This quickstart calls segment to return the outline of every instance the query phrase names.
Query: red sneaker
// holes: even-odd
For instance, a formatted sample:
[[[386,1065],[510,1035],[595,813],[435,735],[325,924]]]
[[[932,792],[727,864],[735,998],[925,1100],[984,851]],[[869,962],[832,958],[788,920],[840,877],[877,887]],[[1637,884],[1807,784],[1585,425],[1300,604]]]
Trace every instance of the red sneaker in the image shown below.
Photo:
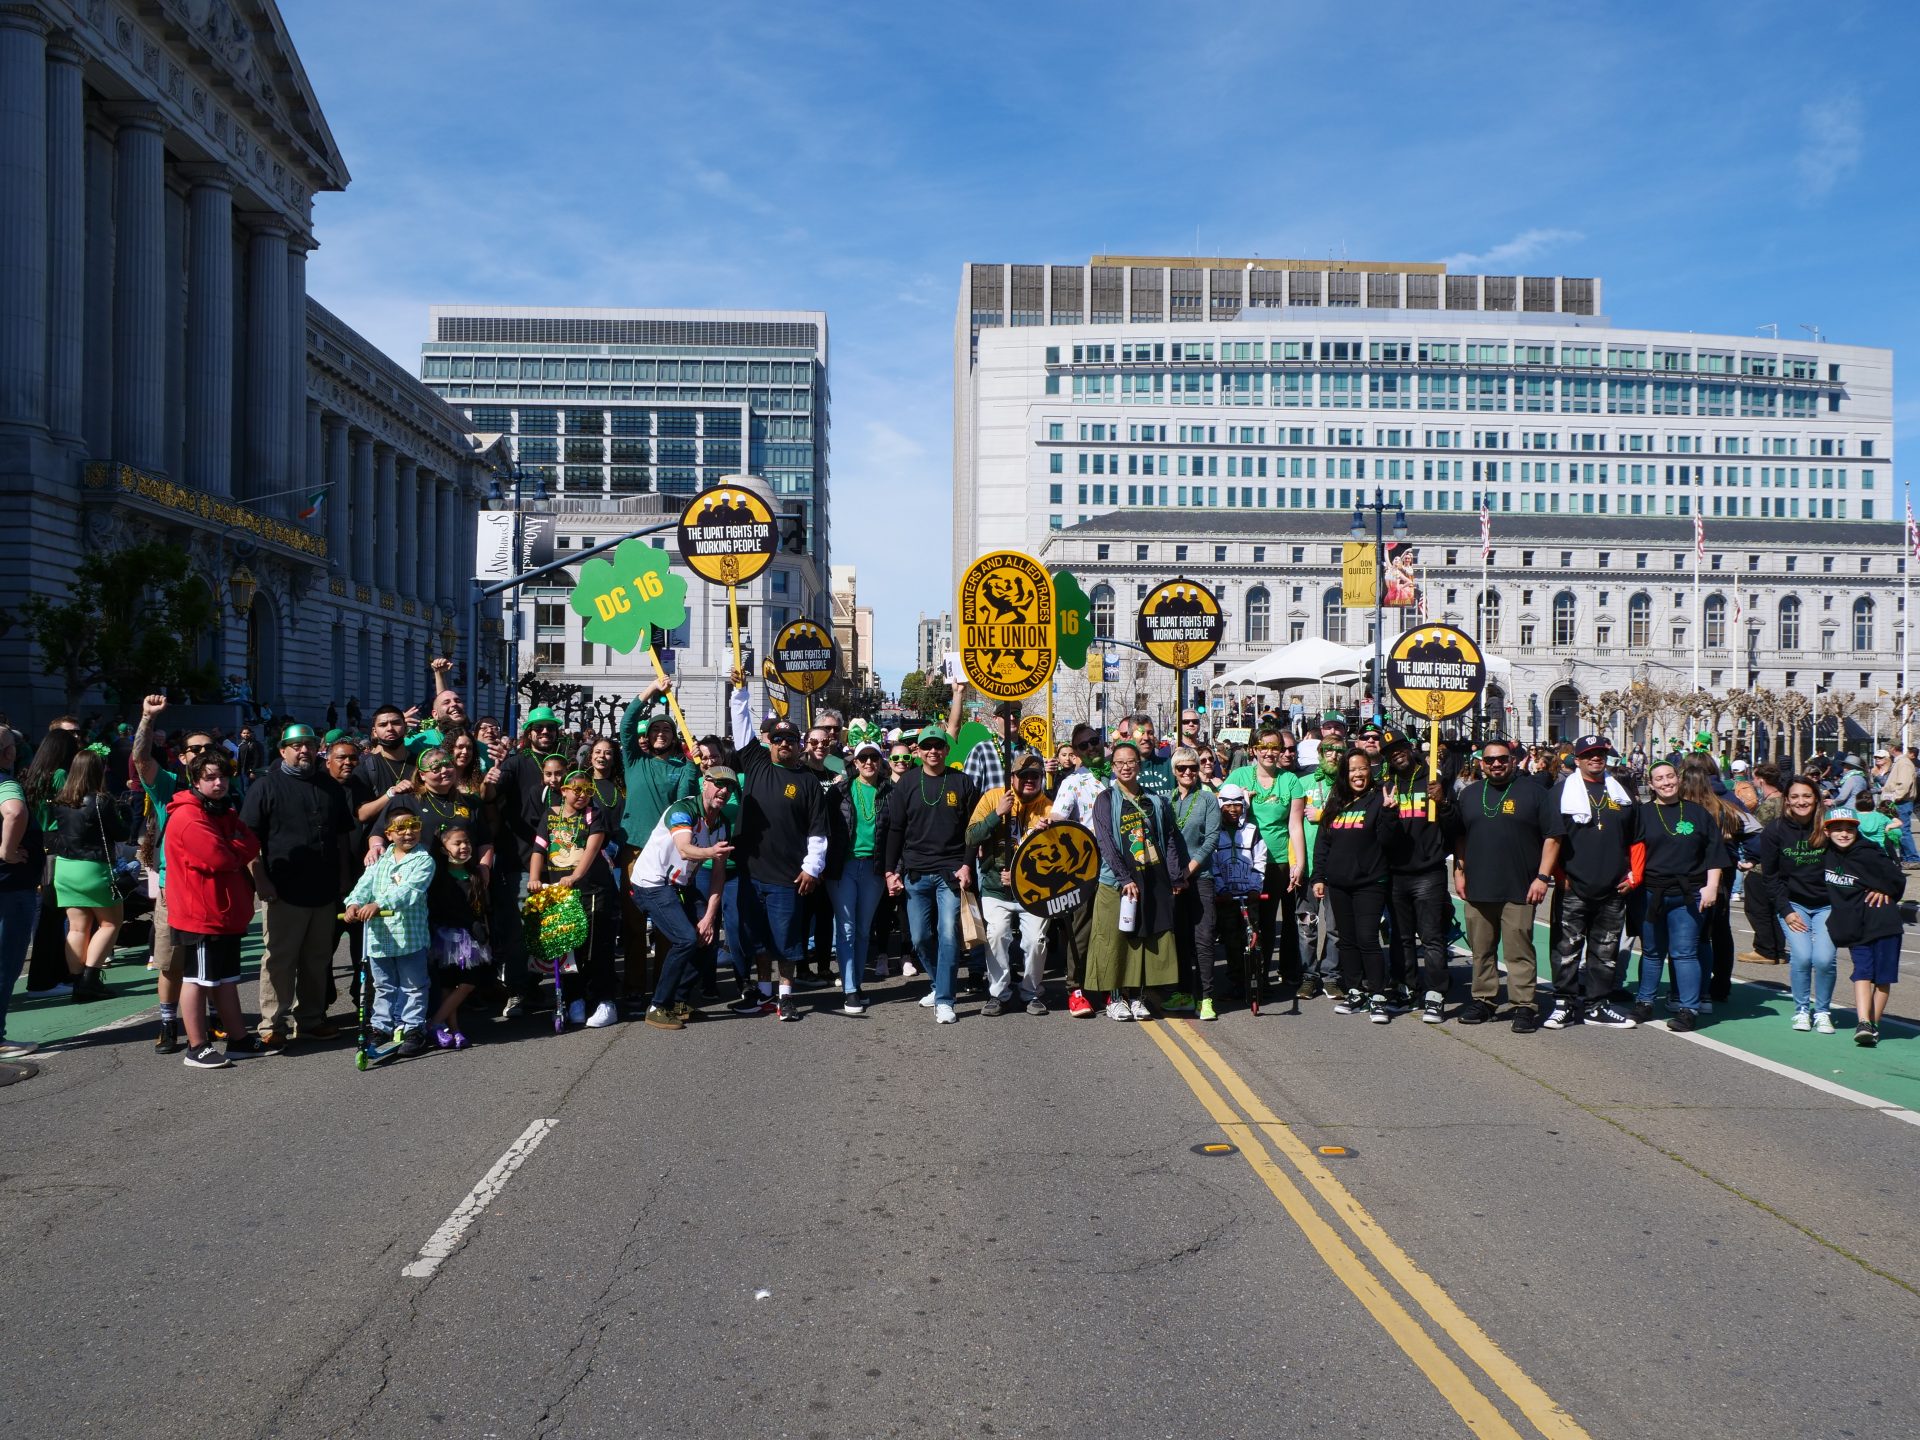
[[[1082,989],[1075,988],[1069,995],[1067,1006],[1069,1015],[1076,1017],[1087,1017],[1095,1014],[1095,1007]]]

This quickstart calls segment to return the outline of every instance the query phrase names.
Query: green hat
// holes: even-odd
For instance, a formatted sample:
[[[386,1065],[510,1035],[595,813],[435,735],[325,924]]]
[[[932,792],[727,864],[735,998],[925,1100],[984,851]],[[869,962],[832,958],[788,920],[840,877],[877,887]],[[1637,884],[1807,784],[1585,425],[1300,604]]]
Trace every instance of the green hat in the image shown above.
[[[952,738],[945,729],[937,724],[930,723],[921,730],[916,738],[916,743],[923,746],[930,741],[934,741],[946,747],[951,747]]]
[[[279,745],[283,747],[291,743],[302,741],[312,741],[317,743],[319,738],[311,726],[301,723],[295,723],[287,727],[280,736]]]
[[[334,728],[325,733],[322,739],[324,744],[330,746],[347,735],[345,730],[338,728]]]
[[[1709,748],[1714,738],[1710,732],[1697,732],[1695,738],[1695,748]]]
[[[540,724],[554,724],[558,726],[559,722],[553,711],[548,706],[539,706],[529,712],[523,721],[522,728],[523,733],[534,726]]]

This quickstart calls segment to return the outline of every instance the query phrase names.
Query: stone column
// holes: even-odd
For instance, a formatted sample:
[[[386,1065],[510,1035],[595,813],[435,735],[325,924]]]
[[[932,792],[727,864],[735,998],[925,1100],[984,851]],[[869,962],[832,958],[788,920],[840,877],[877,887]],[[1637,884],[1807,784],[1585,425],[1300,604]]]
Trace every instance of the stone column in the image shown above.
[[[0,8],[0,194],[5,200],[0,205],[0,425],[42,428],[46,423],[46,368],[48,337],[48,119],[47,34],[44,19],[32,8]]]
[[[166,373],[166,241],[165,158],[162,121],[155,105],[128,101],[106,107],[119,126],[116,136],[114,319],[113,369],[115,458],[146,470],[159,470],[163,462],[166,430],[164,408]]]
[[[466,565],[457,541],[461,508],[457,489],[443,480],[437,487],[436,533],[439,550],[437,576],[442,598],[451,600],[458,625],[465,628],[465,603],[467,598]]]
[[[376,583],[379,589],[390,592],[395,591],[398,566],[398,536],[399,524],[397,455],[390,447],[377,444],[374,508],[376,533],[374,552]]]
[[[234,297],[231,182],[225,165],[192,165],[184,168],[189,181],[188,294],[186,389],[186,483],[209,494],[224,497],[233,495]]]
[[[287,412],[291,429],[289,436],[287,475],[281,485],[296,492],[285,497],[283,513],[294,517],[304,508],[309,494],[308,444],[299,431],[307,403],[306,366],[306,280],[307,256],[312,240],[294,234],[289,241],[286,284],[288,357],[287,362]],[[314,487],[318,482],[317,465],[312,473]]]
[[[394,498],[395,522],[392,533],[396,541],[395,578],[392,588],[402,596],[418,596],[420,534],[419,529],[418,472],[416,462],[404,457],[396,457]]]
[[[47,91],[48,244],[48,315],[47,414],[50,431],[59,439],[78,442],[84,429],[86,213],[85,128],[82,71],[84,52],[68,35],[57,35],[48,42]]]
[[[246,500],[284,490],[289,484],[291,437],[288,319],[290,314],[286,293],[288,273],[286,224],[278,215],[246,216],[250,229],[248,256],[246,415],[243,484],[237,488]]]
[[[437,525],[437,484],[431,472],[422,471],[417,474],[418,541],[417,546],[419,573],[415,592],[421,603],[430,609],[436,606],[439,598],[438,569],[439,547]]]
[[[324,421],[326,460],[326,477],[329,487],[324,501],[330,565],[334,572],[344,578],[350,574],[351,486],[349,463],[349,428],[344,416],[327,416]]]
[[[315,492],[320,492],[325,482],[324,442],[321,408],[318,401],[306,401],[303,407],[306,423],[303,445],[302,492],[293,497],[292,513],[296,516],[307,509]],[[332,496],[322,492],[317,514],[302,523],[316,533],[324,533],[329,522],[328,506]]]
[[[104,117],[95,111],[86,129],[85,208],[84,354],[86,358],[83,433],[88,452],[101,460],[113,454],[113,244],[114,145],[111,136],[102,126]]]
[[[374,562],[376,529],[374,441],[364,431],[352,434],[352,530],[350,578],[354,584],[373,585],[376,579]]]

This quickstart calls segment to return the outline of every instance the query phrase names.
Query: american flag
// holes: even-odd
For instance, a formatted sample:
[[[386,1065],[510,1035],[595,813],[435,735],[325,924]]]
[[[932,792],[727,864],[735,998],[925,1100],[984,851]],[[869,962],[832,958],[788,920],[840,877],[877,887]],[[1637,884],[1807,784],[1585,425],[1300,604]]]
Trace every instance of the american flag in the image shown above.
[[[1743,606],[1740,592],[1736,583],[1733,594],[1732,618],[1734,627],[1737,633],[1743,618]]]
[[[1486,499],[1483,494],[1480,512],[1481,551],[1483,564],[1489,562],[1491,551],[1490,513]],[[1909,512],[1909,529],[1912,533],[1911,515]]]
[[[1695,550],[1699,559],[1705,560],[1706,552],[1703,519],[1696,514],[1694,521]]]
[[[1906,532],[1908,547],[1911,554],[1920,558],[1920,526],[1916,526],[1910,497],[1906,503]]]

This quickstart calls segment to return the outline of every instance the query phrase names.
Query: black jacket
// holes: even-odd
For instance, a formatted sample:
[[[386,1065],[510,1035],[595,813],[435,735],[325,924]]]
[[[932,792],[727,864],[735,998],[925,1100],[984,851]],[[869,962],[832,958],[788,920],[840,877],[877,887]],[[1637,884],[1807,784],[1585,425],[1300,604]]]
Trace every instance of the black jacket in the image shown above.
[[[335,905],[343,898],[344,860],[358,831],[345,799],[346,793],[317,762],[306,776],[294,775],[277,762],[255,779],[242,802],[241,819],[260,839],[262,865],[280,900],[307,908]]]
[[[1356,801],[1350,800],[1339,810],[1323,809],[1314,847],[1312,874],[1317,881],[1347,889],[1386,881],[1389,850],[1398,843],[1402,825],[1397,804],[1389,806],[1377,785]]]
[[[1827,927],[1829,938],[1837,945],[1852,945],[1902,934],[1903,924],[1900,903],[1904,890],[1904,876],[1897,862],[1880,847],[1859,839],[1844,850],[1830,843],[1824,852],[1823,878],[1831,907]],[[1867,906],[1866,892],[1875,891],[1890,897],[1887,905]]]

